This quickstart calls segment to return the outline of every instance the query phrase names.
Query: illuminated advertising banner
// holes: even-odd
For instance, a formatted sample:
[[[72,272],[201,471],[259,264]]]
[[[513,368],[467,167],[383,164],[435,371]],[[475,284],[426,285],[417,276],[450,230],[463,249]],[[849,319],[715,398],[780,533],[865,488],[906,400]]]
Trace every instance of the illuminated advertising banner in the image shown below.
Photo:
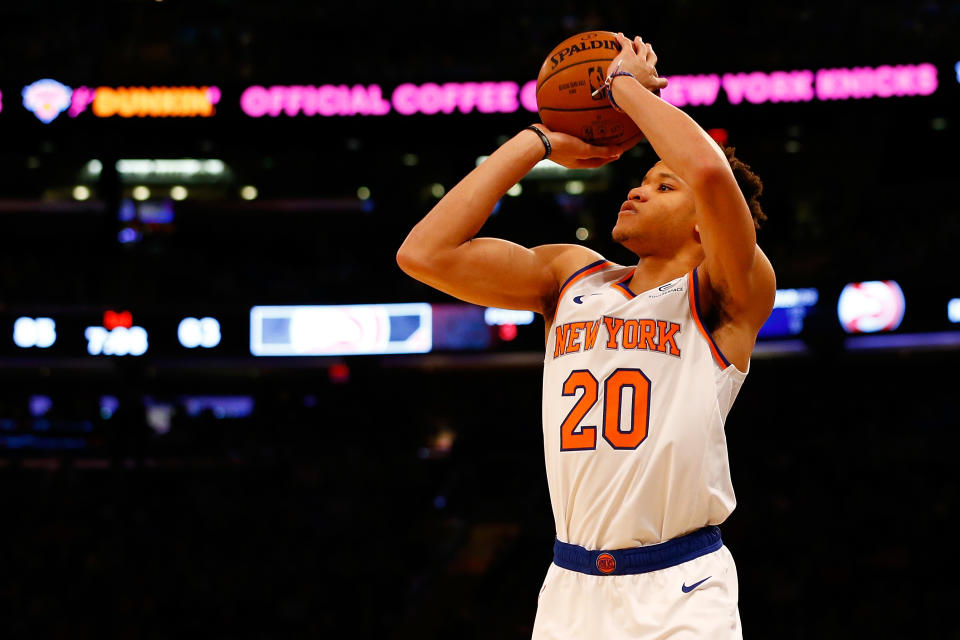
[[[402,83],[388,93],[379,85],[342,84],[249,86],[241,92],[238,104],[245,115],[255,118],[305,115],[309,117],[451,114],[537,112],[535,79],[521,84],[509,81],[426,83]],[[668,76],[669,86],[660,92],[663,99],[676,106],[712,106],[723,96],[729,105],[867,99],[932,95],[938,88],[938,69],[930,63],[808,70],[679,75]],[[97,118],[213,117],[222,97],[217,86],[143,87],[70,87],[46,77],[22,88],[23,106],[44,123],[50,123],[65,111],[72,119],[89,110]],[[960,79],[960,62],[956,70]]]
[[[194,87],[190,86],[172,87],[104,87],[91,88],[83,86],[72,88],[51,79],[42,79],[27,86],[22,91],[24,107],[44,123],[50,123],[65,111],[74,119],[89,108],[96,117],[107,118],[116,116],[121,118],[190,117],[210,117],[214,115],[221,96],[219,88],[214,86]]]
[[[241,94],[240,107],[246,115],[254,118],[288,116],[380,116],[395,112],[402,115],[468,113],[513,113],[522,109],[536,113],[536,81],[532,80],[520,85],[514,82],[485,82],[402,84],[395,88],[387,99],[381,85],[330,85],[250,86]],[[793,102],[823,101],[932,95],[938,88],[938,71],[932,63],[882,66],[831,69],[668,76],[669,86],[661,92],[662,98],[677,107],[714,105],[722,93],[730,105]]]
[[[870,333],[896,330],[902,322],[905,311],[905,297],[898,283],[891,281],[870,281],[847,284],[842,290],[838,303],[838,317],[846,333]]]
[[[818,302],[819,294],[818,290],[814,288],[805,288],[803,289],[777,289],[775,298],[774,307],[769,317],[758,333],[758,338],[771,338],[793,336],[801,334],[803,330],[805,317],[811,312]]]
[[[316,356],[415,353],[429,352],[433,346],[431,305],[425,303],[350,305],[342,306],[256,306],[250,310],[250,353],[256,356]]]

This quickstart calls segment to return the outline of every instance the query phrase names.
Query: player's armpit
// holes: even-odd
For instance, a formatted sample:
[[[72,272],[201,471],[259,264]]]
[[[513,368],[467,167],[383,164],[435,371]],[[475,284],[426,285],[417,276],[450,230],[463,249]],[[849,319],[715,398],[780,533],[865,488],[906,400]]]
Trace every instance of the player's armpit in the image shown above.
[[[744,275],[738,277],[737,284],[739,288],[735,295],[731,292],[729,281],[719,278],[716,270],[711,271],[709,262],[705,261],[700,270],[702,279],[701,292],[705,305],[709,307],[720,305],[718,316],[726,319],[731,323],[742,327],[755,336],[769,316],[773,307],[776,291],[776,282],[774,270],[769,260],[758,245],[753,244],[754,257]]]
[[[410,276],[459,299],[479,305],[513,309],[531,310],[551,317],[555,306],[559,283],[569,266],[598,254],[578,245],[543,245],[531,249],[505,240],[493,238],[475,238],[452,249],[420,257],[400,252],[397,257],[399,266]]]

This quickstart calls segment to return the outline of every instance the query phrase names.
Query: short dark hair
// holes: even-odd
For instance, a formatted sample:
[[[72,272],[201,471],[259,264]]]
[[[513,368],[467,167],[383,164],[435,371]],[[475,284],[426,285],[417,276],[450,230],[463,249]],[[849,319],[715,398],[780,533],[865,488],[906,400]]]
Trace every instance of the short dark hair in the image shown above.
[[[757,199],[763,191],[763,184],[760,178],[751,170],[750,166],[735,156],[735,147],[724,146],[723,150],[733,172],[737,183],[748,205],[754,221],[755,229],[759,229],[762,222],[766,221],[767,217]]]

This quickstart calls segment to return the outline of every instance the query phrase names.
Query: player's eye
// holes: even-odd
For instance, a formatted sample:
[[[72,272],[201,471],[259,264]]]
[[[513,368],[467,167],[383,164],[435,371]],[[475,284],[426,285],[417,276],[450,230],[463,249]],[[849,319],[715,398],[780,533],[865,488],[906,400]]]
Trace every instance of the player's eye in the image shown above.
[[[664,183],[662,183],[658,186],[658,190],[662,191],[666,191],[673,190],[671,186]]]

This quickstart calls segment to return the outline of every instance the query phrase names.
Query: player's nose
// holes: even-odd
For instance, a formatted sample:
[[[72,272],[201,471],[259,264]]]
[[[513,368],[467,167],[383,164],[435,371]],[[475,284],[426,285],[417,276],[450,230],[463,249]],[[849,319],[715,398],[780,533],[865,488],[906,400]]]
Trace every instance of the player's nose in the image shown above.
[[[640,186],[632,189],[628,192],[628,200],[638,200],[641,202],[645,202],[648,198],[644,187]]]

